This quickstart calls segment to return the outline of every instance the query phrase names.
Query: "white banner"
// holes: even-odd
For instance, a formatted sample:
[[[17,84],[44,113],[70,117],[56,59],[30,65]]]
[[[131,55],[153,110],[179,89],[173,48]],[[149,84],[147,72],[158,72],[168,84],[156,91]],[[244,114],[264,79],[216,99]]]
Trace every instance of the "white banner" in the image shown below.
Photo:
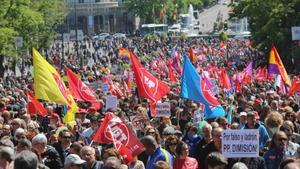
[[[222,153],[225,157],[230,158],[254,157],[259,157],[259,133],[257,129],[243,129],[241,130],[224,130],[221,137],[222,141]]]
[[[156,117],[170,117],[171,113],[170,112],[170,104],[169,102],[165,102],[163,103],[157,103],[156,106],[156,110],[157,112]]]
[[[115,110],[117,109],[118,102],[118,98],[116,96],[110,95],[111,96],[107,96],[106,99],[106,110],[110,109]]]

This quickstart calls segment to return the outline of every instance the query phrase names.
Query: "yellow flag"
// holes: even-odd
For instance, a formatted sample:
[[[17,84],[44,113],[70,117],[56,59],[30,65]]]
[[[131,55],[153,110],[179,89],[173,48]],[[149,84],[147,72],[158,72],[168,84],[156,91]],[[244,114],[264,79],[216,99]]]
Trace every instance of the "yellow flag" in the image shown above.
[[[68,106],[68,111],[64,118],[64,122],[67,123],[71,123],[75,121],[75,113],[78,112],[78,108],[76,103],[63,82],[61,77],[54,67],[51,66],[41,55],[37,50],[33,48],[33,54],[34,76],[34,85],[35,97],[38,99],[64,104]]]
[[[41,55],[37,50],[33,48],[33,56],[34,78],[34,84],[35,98],[53,102],[58,103],[69,105],[71,104],[71,100],[67,97],[67,93],[66,88],[59,74],[54,67],[51,66]]]
[[[75,122],[75,113],[79,112],[78,111],[78,108],[76,103],[73,98],[70,92],[68,90],[68,94],[69,98],[71,101],[72,102],[71,105],[68,105],[68,109],[67,113],[64,117],[63,121],[64,123],[70,125],[73,129]]]

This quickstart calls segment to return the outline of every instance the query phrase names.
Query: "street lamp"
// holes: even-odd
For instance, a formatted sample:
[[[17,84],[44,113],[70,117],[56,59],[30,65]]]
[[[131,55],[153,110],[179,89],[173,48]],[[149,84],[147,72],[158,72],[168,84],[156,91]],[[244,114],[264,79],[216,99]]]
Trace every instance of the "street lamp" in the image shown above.
[[[78,58],[79,54],[78,47],[79,49],[78,42],[78,34],[77,19],[77,7],[76,9],[77,4],[77,0],[74,0],[74,7],[75,23],[75,45],[76,55]],[[80,58],[80,65],[82,69],[83,66],[83,61],[81,56]]]

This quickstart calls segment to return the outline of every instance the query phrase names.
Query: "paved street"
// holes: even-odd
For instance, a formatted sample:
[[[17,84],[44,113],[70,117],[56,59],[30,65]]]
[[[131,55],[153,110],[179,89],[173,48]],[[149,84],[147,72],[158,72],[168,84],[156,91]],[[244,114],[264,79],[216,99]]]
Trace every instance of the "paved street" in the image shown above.
[[[228,20],[228,13],[229,9],[227,6],[229,0],[222,0],[216,5],[210,8],[204,10],[200,15],[199,19],[201,27],[200,26],[200,31],[203,33],[211,32],[213,29],[214,22],[216,21],[218,13],[220,12],[223,16],[223,20],[224,22],[227,18]]]

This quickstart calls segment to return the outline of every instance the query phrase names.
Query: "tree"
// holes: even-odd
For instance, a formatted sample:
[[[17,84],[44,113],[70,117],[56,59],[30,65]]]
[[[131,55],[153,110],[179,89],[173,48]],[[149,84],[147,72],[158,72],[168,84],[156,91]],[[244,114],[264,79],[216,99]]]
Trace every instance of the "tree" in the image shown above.
[[[11,0],[1,0],[0,3],[0,63],[3,63],[4,57],[9,57],[18,60],[22,54],[16,50],[15,43],[15,39],[18,35],[23,38],[23,46],[20,50],[31,50],[31,47],[37,47],[40,49],[49,46],[53,40],[55,32],[56,27],[62,23],[67,13],[66,7],[63,0],[17,0],[19,1]],[[2,64],[0,64],[0,76],[2,77],[4,73],[4,68]]]
[[[187,13],[189,4],[192,4],[194,7],[194,9],[199,9],[203,7],[204,3],[204,2],[208,4],[212,3],[212,1],[210,0],[126,0],[126,5],[129,11],[131,11],[142,19],[142,23],[162,23],[162,15],[167,18],[169,22],[173,20],[178,17],[174,17],[174,15],[177,15]]]
[[[239,4],[232,7],[234,8],[232,17],[236,17],[240,18],[244,17],[248,17],[249,24],[254,44],[260,49],[268,53],[272,43],[274,43],[279,51],[281,55],[283,62],[289,64],[291,60],[289,56],[291,56],[292,43],[291,36],[291,26],[299,25],[300,21],[300,15],[299,11],[296,11],[300,4],[300,0],[244,0],[237,3]]]

